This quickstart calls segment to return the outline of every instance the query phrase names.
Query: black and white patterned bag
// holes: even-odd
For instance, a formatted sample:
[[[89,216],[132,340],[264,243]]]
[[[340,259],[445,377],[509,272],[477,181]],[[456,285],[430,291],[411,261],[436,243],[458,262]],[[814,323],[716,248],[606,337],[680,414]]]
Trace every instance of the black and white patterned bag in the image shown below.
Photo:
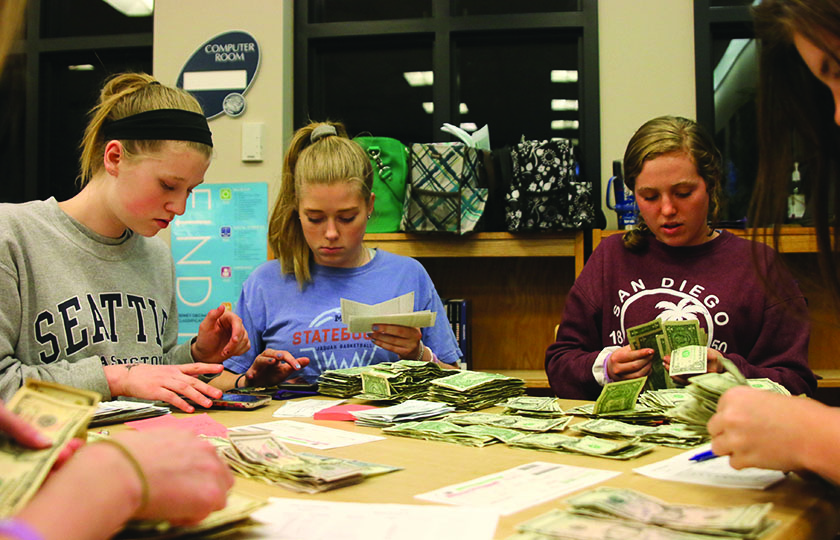
[[[523,141],[511,148],[512,168],[512,178],[505,196],[505,218],[508,231],[529,231],[575,229],[595,227],[597,217],[593,202],[592,183],[578,180],[577,163],[571,142],[563,139],[541,141],[531,140]]]

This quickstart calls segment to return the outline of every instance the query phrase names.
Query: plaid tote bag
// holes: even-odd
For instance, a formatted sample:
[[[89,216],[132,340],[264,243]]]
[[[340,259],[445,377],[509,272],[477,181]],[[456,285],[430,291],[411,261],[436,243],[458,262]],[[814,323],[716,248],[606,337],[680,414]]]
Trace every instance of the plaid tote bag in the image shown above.
[[[407,186],[401,226],[401,230],[410,232],[419,231],[431,231],[463,234],[474,231],[484,211],[488,194],[487,188],[480,186],[480,161],[479,151],[462,143],[413,143],[410,148],[410,176]]]

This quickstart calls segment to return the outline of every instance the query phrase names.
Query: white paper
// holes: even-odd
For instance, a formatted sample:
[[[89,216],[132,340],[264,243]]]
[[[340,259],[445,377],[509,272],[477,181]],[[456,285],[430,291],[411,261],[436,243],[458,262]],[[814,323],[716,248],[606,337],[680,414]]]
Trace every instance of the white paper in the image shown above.
[[[729,465],[729,456],[724,456],[700,462],[696,462],[689,460],[692,456],[711,449],[710,443],[665,460],[633,469],[637,473],[657,479],[728,488],[765,489],[786,477],[784,473],[767,469],[751,468],[736,470]]]
[[[394,324],[419,328],[433,326],[436,319],[436,313],[428,310],[414,312],[414,292],[410,292],[398,297],[376,304],[371,305],[342,298],[340,300],[342,321],[347,325],[349,330],[354,333],[367,333],[372,331],[372,326],[377,323]]]
[[[465,506],[487,508],[504,515],[508,515],[617,476],[620,472],[587,468],[544,462],[533,462],[510,469],[415,496],[419,499],[437,503]]]
[[[488,540],[493,538],[498,523],[498,514],[485,509],[444,507],[433,505],[377,504],[334,502],[310,500],[270,498],[269,504],[253,513],[251,518],[261,524],[240,532],[243,539],[267,538],[279,540],[321,540],[331,538],[346,540],[437,540],[451,538],[462,540]]]
[[[307,399],[303,400],[288,401],[273,412],[273,417],[305,417],[312,418],[314,414],[324,409],[344,403],[346,400]]]
[[[363,434],[306,423],[287,420],[279,420],[270,422],[237,427],[228,429],[234,432],[241,431],[264,430],[272,432],[277,438],[286,443],[321,449],[327,449],[355,445],[385,439],[385,437]]]

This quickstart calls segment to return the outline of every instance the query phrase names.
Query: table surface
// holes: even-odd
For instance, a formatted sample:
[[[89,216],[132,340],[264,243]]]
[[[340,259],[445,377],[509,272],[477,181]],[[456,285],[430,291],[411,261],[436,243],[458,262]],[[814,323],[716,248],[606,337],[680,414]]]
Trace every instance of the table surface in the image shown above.
[[[732,489],[657,480],[634,473],[631,469],[668,458],[686,450],[657,446],[652,452],[637,459],[623,461],[507,447],[504,443],[478,448],[442,442],[420,440],[384,435],[380,429],[357,426],[351,422],[317,421],[310,418],[285,418],[354,432],[385,436],[383,440],[327,450],[317,450],[289,444],[290,449],[402,467],[403,470],[370,478],[358,484],[314,495],[298,493],[256,481],[237,477],[236,490],[255,495],[343,502],[419,504],[433,504],[413,498],[416,495],[536,461],[618,471],[622,474],[599,484],[632,489],[675,503],[715,506],[726,506],[770,502],[774,504],[770,516],[782,522],[765,540],[832,539],[840,528],[840,505],[835,490],[820,480],[805,480],[794,474],[765,490]],[[274,421],[272,414],[283,402],[274,400],[270,405],[256,410],[243,411],[207,410],[213,419],[229,427]],[[563,500],[567,495],[501,518],[494,538],[504,539],[513,534],[517,524],[555,508],[564,506]],[[560,399],[561,406],[565,409],[584,402]],[[126,428],[123,424],[93,430],[107,429],[112,433]],[[502,409],[486,409],[485,412],[497,412]]]

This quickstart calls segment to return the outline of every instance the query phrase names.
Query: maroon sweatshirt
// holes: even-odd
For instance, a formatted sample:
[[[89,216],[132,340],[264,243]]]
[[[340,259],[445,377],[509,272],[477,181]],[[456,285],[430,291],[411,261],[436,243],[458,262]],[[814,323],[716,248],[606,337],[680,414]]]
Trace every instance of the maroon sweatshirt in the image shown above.
[[[816,389],[816,378],[808,366],[807,356],[810,327],[805,299],[793,278],[780,264],[774,264],[776,251],[724,231],[716,238],[699,246],[672,248],[650,237],[648,248],[637,254],[626,249],[619,234],[606,237],[591,256],[567,297],[557,340],[547,348],[545,367],[551,387],[558,397],[595,400],[602,388],[592,374],[593,363],[604,348],[627,345],[626,329],[655,319],[672,320],[697,319],[709,338],[708,345],[732,360],[747,378],[769,378],[783,385],[793,394],[810,394]],[[753,248],[757,248],[759,270],[768,278],[768,284],[762,281],[753,262]]]

